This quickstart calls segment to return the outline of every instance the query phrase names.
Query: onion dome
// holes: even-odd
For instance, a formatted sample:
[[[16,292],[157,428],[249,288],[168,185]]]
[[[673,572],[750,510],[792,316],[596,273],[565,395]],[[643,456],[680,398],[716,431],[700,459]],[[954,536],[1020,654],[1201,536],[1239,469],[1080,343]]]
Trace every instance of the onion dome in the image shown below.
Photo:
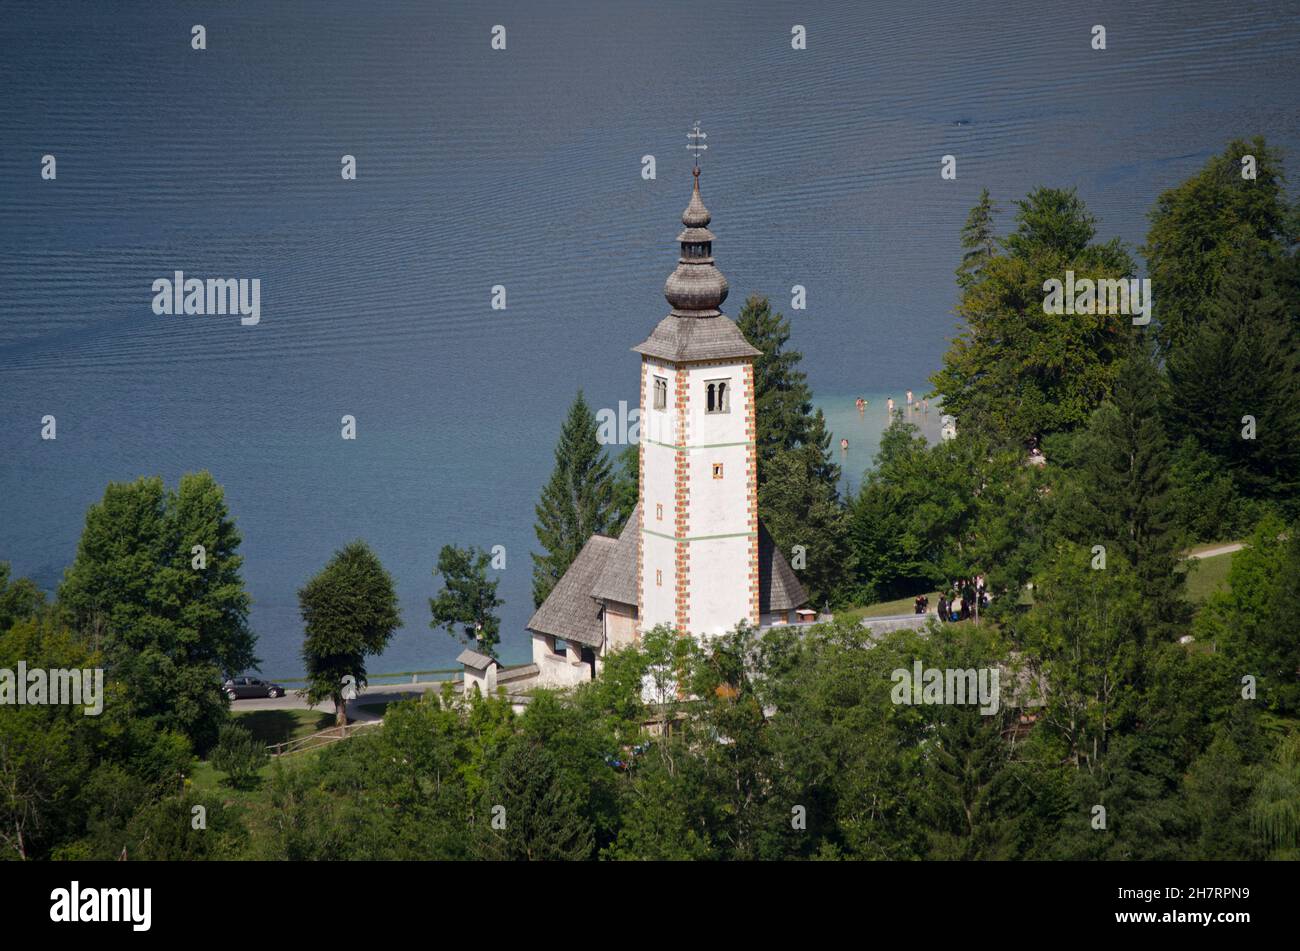
[[[721,315],[720,306],[728,295],[729,287],[727,280],[715,266],[712,251],[713,233],[706,227],[712,219],[699,194],[699,166],[693,169],[694,187],[690,201],[682,216],[685,228],[677,237],[681,250],[678,266],[665,282],[664,295],[672,308],[671,315],[679,317],[713,317]]]

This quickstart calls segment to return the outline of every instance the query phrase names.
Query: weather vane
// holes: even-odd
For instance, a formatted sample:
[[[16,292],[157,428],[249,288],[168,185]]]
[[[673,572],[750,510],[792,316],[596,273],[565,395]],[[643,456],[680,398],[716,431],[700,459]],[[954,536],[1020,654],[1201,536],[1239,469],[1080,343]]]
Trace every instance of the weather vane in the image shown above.
[[[707,150],[708,146],[702,142],[708,135],[700,130],[700,122],[698,119],[694,124],[692,131],[688,133],[687,137],[689,141],[686,148],[692,152],[694,156],[694,165],[698,175],[700,153]]]

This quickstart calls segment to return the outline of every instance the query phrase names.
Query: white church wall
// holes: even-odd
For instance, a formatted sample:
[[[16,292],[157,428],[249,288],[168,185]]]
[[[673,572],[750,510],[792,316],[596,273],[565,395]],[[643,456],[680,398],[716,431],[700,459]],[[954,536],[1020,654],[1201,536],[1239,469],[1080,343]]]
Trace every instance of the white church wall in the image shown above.
[[[675,625],[676,615],[676,585],[675,562],[676,545],[672,539],[645,532],[642,541],[642,591],[643,605],[640,629],[647,630],[659,624]],[[671,523],[666,531],[671,532]]]
[[[698,636],[714,636],[732,630],[739,622],[750,620],[753,607],[749,573],[751,539],[746,536],[695,540],[691,544],[692,581],[690,595],[690,611],[691,631]],[[702,584],[696,577],[706,579]]]

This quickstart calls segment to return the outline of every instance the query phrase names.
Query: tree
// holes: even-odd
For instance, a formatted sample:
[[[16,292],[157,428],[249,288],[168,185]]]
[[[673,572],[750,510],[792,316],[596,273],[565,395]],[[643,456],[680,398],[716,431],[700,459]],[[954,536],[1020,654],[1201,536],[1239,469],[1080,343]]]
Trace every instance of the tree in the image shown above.
[[[10,581],[11,565],[7,562],[0,561],[0,635],[8,630],[13,624],[36,614],[44,604],[44,593],[30,578],[20,578]]]
[[[160,477],[108,485],[102,501],[90,507],[76,557],[59,590],[59,605],[93,646],[102,646],[115,677],[129,685],[130,702],[139,715],[154,718],[162,727],[186,733],[201,753],[213,743],[226,714],[226,702],[216,689],[223,676],[256,667],[255,639],[247,624],[250,600],[242,584],[239,535],[225,505],[222,489],[208,472],[184,475],[176,492],[167,491]]]
[[[1294,306],[1287,303],[1279,286],[1280,266],[1245,247],[1218,281],[1214,299],[1198,305],[1196,319],[1182,326],[1167,362],[1171,391],[1170,418],[1177,435],[1190,438],[1213,459],[1216,468],[1229,475],[1239,496],[1281,504],[1291,516],[1300,512],[1296,500],[1300,492],[1300,343],[1294,324]]]
[[[561,781],[558,768],[551,754],[539,743],[529,737],[519,737],[511,741],[485,797],[485,808],[476,833],[476,854],[481,858],[500,861],[573,861],[591,858],[594,843],[592,823],[577,805],[577,791]]]
[[[1156,317],[1160,339],[1166,350],[1176,351],[1188,335],[1209,317],[1208,305],[1217,298],[1223,280],[1240,267],[1240,249],[1246,244],[1266,262],[1280,260],[1295,240],[1298,222],[1287,200],[1280,152],[1258,136],[1249,141],[1233,140],[1221,155],[1211,158],[1196,175],[1161,194],[1150,214],[1151,226],[1143,249],[1153,285]],[[1243,178],[1242,158],[1248,154],[1254,157],[1255,179]],[[1212,376],[1217,367],[1205,364],[1201,371]]]
[[[638,445],[628,445],[617,455],[616,460],[618,468],[614,476],[612,499],[613,511],[610,518],[611,527],[616,529],[626,523],[639,499],[639,472],[640,458]]]
[[[533,553],[533,595],[535,606],[540,606],[577,556],[591,535],[610,531],[615,513],[613,505],[613,481],[610,462],[599,441],[597,421],[580,390],[563,425],[555,452],[555,467],[536,507],[535,533],[543,549],[541,554]]]
[[[762,352],[754,361],[754,394],[756,418],[756,438],[759,484],[765,480],[767,467],[780,451],[793,449],[807,444],[812,414],[812,396],[804,373],[797,368],[803,356],[799,351],[786,349],[791,333],[790,322],[779,312],[772,311],[769,300],[759,295],[751,295],[742,307],[737,324],[747,341]]]
[[[1111,398],[1094,411],[1086,428],[1078,434],[1072,448],[1072,465],[1058,507],[1063,534],[1086,548],[1102,545],[1108,558],[1118,551],[1134,570],[1151,623],[1166,626],[1185,620],[1180,609],[1184,575],[1178,568],[1183,540],[1175,525],[1170,475],[1172,460],[1160,415],[1164,383],[1146,347],[1136,346],[1121,362]]]
[[[350,675],[358,688],[366,683],[365,658],[383,651],[395,630],[402,625],[397,597],[392,579],[371,549],[360,539],[345,546],[297,593],[305,631],[302,655],[308,674],[306,696],[313,705],[325,699],[333,699],[337,724],[344,727],[347,723],[344,678]]]
[[[500,622],[494,611],[505,602],[495,596],[499,581],[488,579],[490,555],[475,548],[463,549],[447,544],[440,551],[434,574],[443,578],[443,589],[429,601],[432,617],[430,625],[433,629],[442,628],[463,644],[469,638],[474,638],[479,649],[494,657],[499,639]],[[457,633],[456,626],[461,625],[461,631]]]
[[[769,464],[767,481],[759,488],[758,499],[764,522],[778,550],[789,560],[792,548],[802,546],[806,559],[803,565],[790,561],[806,589],[811,603],[819,606],[827,601],[838,606],[851,598],[854,564],[849,541],[849,519],[833,489],[815,475],[805,451],[782,451]]]
[[[997,253],[997,241],[994,230],[993,216],[999,211],[990,197],[988,189],[984,188],[977,203],[970,212],[961,233],[961,245],[964,249],[961,263],[957,270],[957,283],[962,289],[980,280],[985,263]]]
[[[1003,241],[1006,252],[981,259],[980,279],[964,286],[957,310],[967,327],[944,355],[942,369],[930,378],[946,409],[959,419],[963,433],[975,433],[998,445],[1019,445],[1079,426],[1110,391],[1117,360],[1131,331],[1130,318],[1107,314],[1045,314],[1045,280],[1065,281],[1068,270],[1078,279],[1126,278],[1134,272],[1133,263],[1119,241],[1094,244],[1095,222],[1073,191],[1039,188],[1017,203],[1017,230]]]

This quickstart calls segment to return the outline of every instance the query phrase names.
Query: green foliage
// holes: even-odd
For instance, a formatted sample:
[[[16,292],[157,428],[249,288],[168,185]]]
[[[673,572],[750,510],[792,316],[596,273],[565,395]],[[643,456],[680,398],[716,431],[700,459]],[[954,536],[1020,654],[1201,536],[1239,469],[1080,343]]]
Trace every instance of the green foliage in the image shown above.
[[[305,695],[313,704],[325,699],[333,699],[338,725],[346,725],[346,706],[343,694],[343,678],[352,675],[358,687],[364,685],[366,676],[365,657],[382,652],[395,630],[402,625],[397,597],[392,579],[371,549],[359,539],[345,546],[297,593],[305,631],[302,656],[309,675]]]
[[[617,469],[615,473],[612,494],[613,512],[610,519],[611,528],[625,525],[639,499],[639,468],[640,462],[639,445],[628,445],[616,457]]]
[[[94,645],[101,646],[116,678],[127,684],[135,713],[154,720],[161,728],[185,733],[200,752],[210,747],[226,714],[225,702],[216,688],[223,677],[255,666],[254,636],[246,624],[250,602],[241,577],[240,537],[226,508],[222,489],[207,471],[183,476],[176,491],[167,491],[159,477],[109,485],[102,501],[90,507],[74,563],[67,569],[58,600],[78,631]],[[205,567],[195,568],[195,545],[204,546]]]
[[[1170,420],[1178,436],[1191,439],[1212,460],[1217,471],[1229,477],[1239,496],[1281,504],[1290,515],[1300,514],[1300,370],[1300,354],[1294,316],[1299,297],[1286,301],[1279,285],[1280,266],[1244,252],[1234,259],[1232,269],[1219,278],[1215,297],[1198,307],[1197,319],[1182,330],[1167,362],[1171,392]],[[1253,432],[1247,432],[1248,417],[1254,420]]]
[[[181,734],[159,729],[153,721],[134,716],[127,686],[110,678],[105,681],[101,714],[87,717],[84,706],[58,704],[14,705],[10,697],[0,708],[0,856],[25,859],[77,853],[75,843],[103,828],[120,829],[141,804],[178,787],[191,761],[190,744]],[[31,669],[101,669],[104,657],[64,625],[52,611],[17,622],[0,635],[0,668],[14,673],[22,661]]]
[[[779,453],[807,445],[812,417],[812,395],[806,381],[806,374],[798,368],[803,355],[798,351],[787,348],[791,334],[790,322],[781,313],[772,311],[768,298],[752,294],[741,308],[737,324],[747,341],[762,353],[754,361],[754,393],[756,417],[756,440],[759,484],[764,483],[767,468]]]
[[[979,280],[966,283],[957,310],[968,328],[945,354],[943,368],[930,378],[947,411],[958,416],[963,433],[975,433],[999,445],[1018,445],[1081,425],[1111,389],[1115,362],[1129,332],[1128,319],[1106,314],[1044,314],[1044,281],[1053,278],[1064,281],[1066,270],[1074,270],[1077,279],[1121,278],[1132,275],[1135,266],[1119,241],[1094,244],[1095,221],[1072,191],[1039,188],[1017,203],[1017,230],[1004,240],[1005,251],[981,259]]]
[[[1150,271],[1161,342],[1169,350],[1178,350],[1186,337],[1209,318],[1210,303],[1219,298],[1223,281],[1240,269],[1243,246],[1266,261],[1280,259],[1295,239],[1297,222],[1287,200],[1280,152],[1258,136],[1250,141],[1233,140],[1222,155],[1212,157],[1197,174],[1160,195],[1150,215],[1151,225],[1143,252]],[[1241,157],[1247,154],[1255,156],[1257,177],[1253,180],[1243,179]],[[1219,368],[1208,363],[1200,369],[1213,377]]]
[[[512,740],[485,795],[483,813],[476,828],[474,849],[477,857],[490,860],[517,860],[536,861],[581,860],[591,857],[594,844],[594,832],[590,818],[586,816],[576,800],[581,790],[565,780],[554,755],[534,738],[524,735]]]
[[[535,605],[539,607],[593,534],[608,534],[613,528],[616,515],[613,478],[610,461],[599,441],[597,422],[580,389],[562,427],[555,453],[555,468],[543,489],[536,511],[535,533],[544,551],[533,554],[533,596]]]
[[[448,544],[441,549],[434,574],[443,576],[443,588],[429,601],[432,617],[430,624],[433,629],[442,628],[463,644],[474,637],[478,649],[495,656],[500,637],[500,622],[494,611],[505,602],[496,596],[499,580],[487,578],[491,559],[488,554],[475,548],[463,549]]]
[[[961,245],[964,250],[961,263],[957,270],[957,284],[963,289],[977,282],[981,278],[984,265],[998,252],[993,219],[998,211],[995,203],[991,200],[988,189],[984,188],[977,203],[970,212],[961,233]]]
[[[1169,626],[1186,618],[1181,608],[1185,574],[1178,565],[1183,539],[1176,529],[1170,483],[1171,455],[1158,410],[1163,401],[1163,381],[1150,355],[1137,347],[1121,361],[1112,396],[1093,412],[1086,428],[1078,433],[1064,462],[1069,472],[1060,493],[1058,526],[1062,535],[1089,549],[1101,544],[1108,558],[1118,552],[1135,571],[1151,627]]]
[[[0,561],[0,634],[4,633],[16,622],[32,616],[44,605],[45,598],[44,594],[32,579],[20,578],[10,581],[11,565],[7,562]]]
[[[1295,672],[1300,668],[1300,617],[1294,607],[1295,592],[1300,589],[1300,522],[1288,527],[1274,515],[1261,520],[1244,548],[1233,556],[1227,588],[1210,596],[1194,625],[1197,639],[1213,646],[1240,678],[1248,674],[1257,677],[1259,699],[1271,710],[1293,715],[1300,712],[1300,683]]]
[[[269,754],[265,747],[251,735],[249,731],[239,724],[229,723],[221,728],[217,745],[212,752],[210,761],[217,770],[227,774],[226,781],[231,787],[238,789],[248,789],[256,785],[261,768],[269,761]]]
[[[758,498],[764,524],[782,555],[789,561],[793,546],[805,547],[806,567],[796,570],[808,593],[810,603],[819,606],[826,602],[836,605],[846,603],[852,596],[854,564],[849,541],[849,518],[832,485],[817,476],[814,465],[809,465],[810,457],[818,455],[804,450],[781,452],[769,463],[766,480],[759,488]]]

